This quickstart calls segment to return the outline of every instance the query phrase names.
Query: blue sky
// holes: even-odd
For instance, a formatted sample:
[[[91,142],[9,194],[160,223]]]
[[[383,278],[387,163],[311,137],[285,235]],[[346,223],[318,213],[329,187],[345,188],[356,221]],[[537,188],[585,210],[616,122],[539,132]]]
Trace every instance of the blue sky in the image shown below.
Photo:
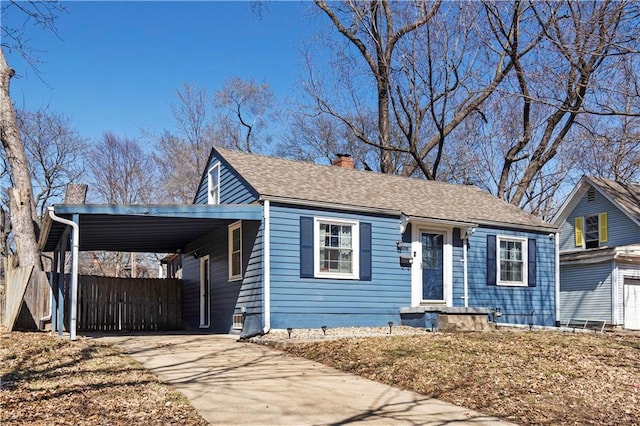
[[[7,60],[17,73],[11,84],[12,99],[17,107],[32,110],[47,106],[53,111],[68,115],[81,136],[95,140],[107,130],[121,136],[137,137],[141,128],[155,132],[173,128],[170,104],[176,100],[176,90],[184,82],[192,82],[210,89],[219,89],[227,78],[234,76],[269,83],[277,99],[283,100],[296,96],[296,86],[305,75],[299,50],[304,42],[311,42],[319,26],[328,24],[308,13],[316,7],[309,1],[267,2],[268,9],[260,15],[253,13],[251,2],[66,2],[67,13],[61,15],[57,23],[60,39],[35,27],[29,27],[30,46],[41,51],[40,76],[26,66],[19,56],[5,52]],[[3,16],[3,25],[16,25],[15,16]]]

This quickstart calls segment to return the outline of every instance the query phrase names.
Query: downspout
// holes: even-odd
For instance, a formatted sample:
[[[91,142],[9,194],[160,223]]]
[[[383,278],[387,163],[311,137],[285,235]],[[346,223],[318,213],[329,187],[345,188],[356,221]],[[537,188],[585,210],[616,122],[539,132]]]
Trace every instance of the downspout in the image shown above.
[[[72,237],[72,259],[71,282],[71,302],[70,327],[70,340],[77,340],[77,307],[78,285],[78,269],[79,247],[79,225],[73,221],[56,216],[53,207],[48,207],[49,216],[55,221],[72,227],[73,232]]]
[[[555,235],[555,325],[560,327],[560,253],[559,255],[560,239],[559,232],[556,232]]]
[[[463,266],[463,293],[464,307],[467,308],[468,306],[468,277],[467,256],[468,242],[468,238],[465,234],[463,241],[463,260],[462,258]]]
[[[475,233],[476,229],[475,227],[467,227],[463,236],[462,235],[463,245],[463,260],[462,258],[463,266],[463,293],[464,307],[467,308],[469,299],[468,294],[468,241],[471,236]]]
[[[263,209],[264,213],[263,247],[263,294],[264,302],[263,300],[264,312],[264,327],[261,333],[265,334],[269,332],[271,327],[270,316],[271,318],[270,305],[270,228],[270,200],[264,200]]]

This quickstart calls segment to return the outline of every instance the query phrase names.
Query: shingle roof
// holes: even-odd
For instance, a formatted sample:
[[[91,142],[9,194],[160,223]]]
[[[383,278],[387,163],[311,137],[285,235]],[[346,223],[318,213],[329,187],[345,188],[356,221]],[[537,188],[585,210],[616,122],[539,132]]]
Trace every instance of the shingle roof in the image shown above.
[[[411,217],[468,223],[512,225],[545,229],[555,229],[552,225],[474,186],[451,184],[343,168],[238,152],[219,148],[215,148],[221,157],[234,169],[263,197],[287,198],[293,201],[329,203],[337,207],[353,207],[399,211]]]
[[[613,201],[628,214],[633,217],[638,221],[640,221],[640,186],[635,184],[626,184],[612,180],[594,177],[587,177],[591,184],[599,188]]]

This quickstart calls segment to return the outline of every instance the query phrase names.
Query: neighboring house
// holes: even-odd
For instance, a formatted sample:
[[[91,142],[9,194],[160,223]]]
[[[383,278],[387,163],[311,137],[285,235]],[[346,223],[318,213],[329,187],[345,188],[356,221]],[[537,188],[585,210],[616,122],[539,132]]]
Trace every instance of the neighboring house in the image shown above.
[[[249,335],[274,329],[349,326],[386,326],[388,322],[399,324],[421,312],[463,312],[499,313],[498,322],[518,324],[557,325],[557,228],[473,186],[442,183],[355,170],[350,156],[340,156],[332,167],[237,152],[217,148],[212,151],[193,203],[236,206],[249,204],[263,207],[261,220],[239,220],[228,223],[186,245],[182,251],[183,317],[184,327],[224,333],[239,332]]]
[[[571,319],[596,320],[630,329],[640,329],[640,185],[626,184],[599,178],[583,176],[552,221],[560,230],[560,321],[565,322]]]

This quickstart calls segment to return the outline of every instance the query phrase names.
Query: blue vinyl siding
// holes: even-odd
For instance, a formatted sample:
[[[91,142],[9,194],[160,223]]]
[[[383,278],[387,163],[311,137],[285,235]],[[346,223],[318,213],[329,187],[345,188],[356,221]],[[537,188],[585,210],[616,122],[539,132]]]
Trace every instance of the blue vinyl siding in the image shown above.
[[[576,265],[563,265],[561,269],[560,288],[560,320],[565,322],[571,318],[583,319],[612,321],[612,290],[611,286],[613,266],[613,260],[599,263]]]
[[[183,255],[182,266],[183,264],[182,277],[182,318],[183,328],[189,330],[196,330],[199,326],[200,305],[199,292],[199,261],[190,255]]]
[[[242,306],[246,311],[245,328],[251,329],[242,332],[255,332],[262,328],[262,298],[263,294],[262,283],[262,223],[255,221],[243,221],[242,226],[242,260],[243,280],[228,282],[228,227],[225,225],[191,244],[183,258],[183,322],[186,329],[198,329],[200,316],[200,282],[199,259],[194,258],[193,251],[197,250],[200,256],[210,255],[210,286],[211,314],[210,327],[206,330],[217,333],[228,333],[232,331],[233,313],[240,313]]]
[[[595,190],[595,197],[593,201],[589,201],[586,192],[583,196],[566,221],[561,224],[560,229],[560,252],[567,251],[581,250],[581,248],[575,246],[574,230],[575,222],[575,218],[590,215],[606,212],[608,215],[608,241],[601,244],[611,247],[623,245],[634,244],[640,242],[640,229],[633,221],[602,195],[599,191]]]
[[[502,315],[500,322],[515,324],[527,324],[532,320],[534,324],[551,326],[555,325],[555,254],[554,239],[548,238],[548,233],[519,232],[508,230],[479,227],[469,240],[468,247],[468,281],[469,307],[500,308]],[[513,236],[536,240],[536,287],[528,287],[487,285],[487,235]],[[459,299],[455,296],[461,294],[462,280],[454,279],[454,306],[459,306]],[[460,258],[454,257],[454,272],[457,267]]]
[[[399,264],[399,256],[396,243],[400,238],[400,222],[398,217],[379,217],[361,214],[290,207],[272,204],[271,209],[271,326],[276,329],[330,326],[385,326],[389,320],[399,325],[399,308],[410,305],[411,290],[409,270],[402,270]],[[300,216],[356,220],[372,224],[371,238],[372,274],[371,281],[335,279],[300,278]]]
[[[222,160],[220,167],[220,204],[241,204],[250,203],[256,201],[258,197],[254,190],[249,186],[247,182]],[[208,204],[208,171],[213,165],[220,161],[218,157],[215,153],[210,158],[196,193],[194,204]]]

